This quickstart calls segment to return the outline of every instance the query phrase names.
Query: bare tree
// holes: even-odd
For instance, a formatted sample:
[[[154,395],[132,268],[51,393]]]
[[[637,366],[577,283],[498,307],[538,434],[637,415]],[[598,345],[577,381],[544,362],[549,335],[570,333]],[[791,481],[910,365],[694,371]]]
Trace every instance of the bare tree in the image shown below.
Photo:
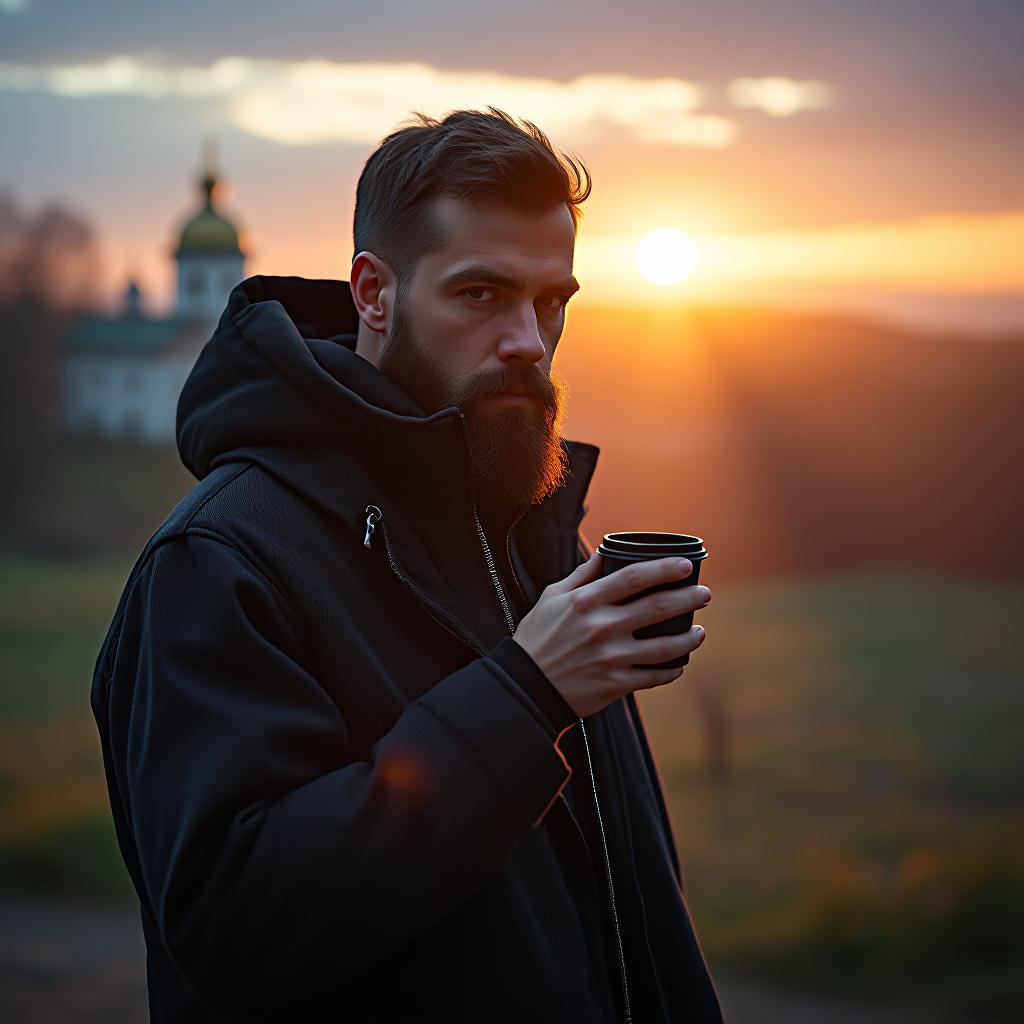
[[[0,367],[0,430],[7,442],[0,448],[0,479],[9,498],[0,504],[0,526],[7,530],[19,522],[30,489],[40,487],[50,463],[59,411],[62,343],[75,318],[96,307],[99,260],[92,227],[81,216],[52,201],[35,215],[26,214],[10,194],[0,194]]]
[[[722,786],[731,782],[734,772],[732,749],[732,730],[726,695],[723,691],[724,676],[720,670],[705,664],[695,675],[691,689],[704,740],[707,775],[712,784]]]
[[[9,195],[0,195],[0,304],[9,305],[24,299],[34,300],[49,310],[72,313],[95,308],[100,265],[92,227],[80,216],[56,202],[49,203],[33,217],[23,214]]]

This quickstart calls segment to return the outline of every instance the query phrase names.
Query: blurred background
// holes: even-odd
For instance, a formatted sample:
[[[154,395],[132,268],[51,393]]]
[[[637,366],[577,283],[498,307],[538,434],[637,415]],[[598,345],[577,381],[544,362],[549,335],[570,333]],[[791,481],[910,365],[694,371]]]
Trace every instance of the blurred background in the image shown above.
[[[479,5],[461,0],[291,3],[0,0],[0,416],[4,496],[0,508],[0,1014],[6,1020],[146,1020],[144,952],[135,899],[115,841],[89,693],[95,657],[139,549],[192,482],[173,446],[176,395],[235,282],[256,273],[348,279],[354,187],[366,157],[409,114],[493,105],[536,122],[559,149],[582,157],[595,179],[578,235],[575,270],[583,289],[571,304],[556,363],[571,387],[565,434],[602,448],[582,530],[592,545],[608,530],[665,529],[701,535],[710,553],[700,572],[716,599],[700,616],[709,637],[677,684],[640,695],[679,841],[688,901],[731,1022],[1024,1020],[1024,664],[1018,632],[1024,606],[1022,385],[1024,381],[1024,5],[1014,0],[697,0]]]

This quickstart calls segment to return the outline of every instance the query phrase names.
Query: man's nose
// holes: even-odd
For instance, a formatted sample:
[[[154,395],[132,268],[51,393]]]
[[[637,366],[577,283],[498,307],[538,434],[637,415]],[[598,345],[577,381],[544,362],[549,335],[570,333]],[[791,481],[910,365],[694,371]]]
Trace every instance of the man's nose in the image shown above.
[[[519,359],[525,362],[536,363],[544,358],[546,351],[545,345],[539,330],[536,311],[530,303],[523,308],[513,322],[508,325],[499,347],[499,354],[502,359]]]

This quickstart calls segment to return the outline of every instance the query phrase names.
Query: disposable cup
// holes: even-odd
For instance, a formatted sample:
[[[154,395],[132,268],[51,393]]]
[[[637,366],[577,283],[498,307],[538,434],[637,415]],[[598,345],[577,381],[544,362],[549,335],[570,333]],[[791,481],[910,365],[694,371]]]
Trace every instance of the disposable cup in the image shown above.
[[[661,583],[637,592],[620,601],[620,605],[628,604],[645,596],[666,590],[672,590],[697,584],[702,561],[707,558],[708,552],[701,537],[681,533],[661,532],[617,532],[605,534],[597,549],[602,559],[602,577],[637,562],[672,556],[687,558],[692,564],[692,571],[687,577]],[[694,614],[692,610],[668,619],[648,624],[633,631],[633,636],[637,639],[683,634],[692,627]],[[652,664],[637,664],[630,666],[639,669],[684,667],[689,661],[689,653],[670,660]]]

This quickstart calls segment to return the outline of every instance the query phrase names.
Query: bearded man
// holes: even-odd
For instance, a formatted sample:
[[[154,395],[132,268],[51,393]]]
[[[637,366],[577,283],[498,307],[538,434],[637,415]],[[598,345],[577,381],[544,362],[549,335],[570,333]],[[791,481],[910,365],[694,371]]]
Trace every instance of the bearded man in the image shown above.
[[[579,205],[591,191],[589,173],[557,155],[540,129],[494,108],[419,120],[390,134],[368,160],[358,183],[350,281],[255,277],[238,284],[179,396],[178,450],[198,482],[153,534],[130,574],[96,664],[92,693],[118,841],[141,905],[153,1021],[603,1022],[721,1022],[718,998],[687,911],[673,832],[633,691],[678,680],[684,670],[648,667],[696,649],[701,633],[637,640],[635,630],[707,604],[709,589],[693,585],[624,601],[641,590],[691,574],[687,560],[657,559],[603,577],[579,530],[599,450],[559,434],[566,388],[552,364],[576,282],[572,268]]]

